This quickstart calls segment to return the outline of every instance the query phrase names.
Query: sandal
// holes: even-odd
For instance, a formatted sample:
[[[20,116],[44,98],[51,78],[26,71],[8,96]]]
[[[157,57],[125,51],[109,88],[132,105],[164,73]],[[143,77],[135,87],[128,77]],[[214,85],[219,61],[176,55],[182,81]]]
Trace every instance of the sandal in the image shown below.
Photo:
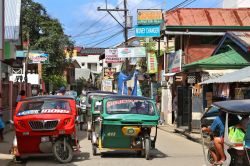
[[[214,165],[223,165],[223,164],[225,160],[222,160],[215,162]]]

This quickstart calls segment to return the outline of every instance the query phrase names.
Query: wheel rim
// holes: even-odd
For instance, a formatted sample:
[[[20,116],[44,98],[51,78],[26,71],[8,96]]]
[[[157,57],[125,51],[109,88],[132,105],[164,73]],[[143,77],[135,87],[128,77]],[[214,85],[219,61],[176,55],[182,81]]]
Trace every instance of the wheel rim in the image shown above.
[[[56,148],[56,152],[59,158],[61,158],[63,160],[67,160],[68,159],[70,155],[69,154],[69,150],[67,146],[65,146],[65,152],[64,149],[64,145],[65,144],[61,143],[57,145]]]

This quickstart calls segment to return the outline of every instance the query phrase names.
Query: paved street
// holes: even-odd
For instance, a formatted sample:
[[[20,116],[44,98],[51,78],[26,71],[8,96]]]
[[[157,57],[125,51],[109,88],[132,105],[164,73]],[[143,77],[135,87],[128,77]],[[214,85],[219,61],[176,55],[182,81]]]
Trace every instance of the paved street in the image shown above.
[[[86,138],[85,133],[81,133],[80,136],[81,141],[82,153],[80,157],[75,158],[73,162],[66,165],[73,166],[79,166],[83,165],[100,166],[108,165],[131,166],[137,165],[150,166],[164,166],[168,165],[183,166],[183,165],[188,166],[199,166],[203,165],[202,150],[200,144],[193,142],[188,140],[182,136],[174,133],[170,133],[165,131],[159,130],[157,142],[156,147],[157,149],[153,151],[153,159],[148,161],[143,158],[136,157],[135,153],[127,152],[105,152],[104,155],[92,156],[91,151],[91,146],[90,142]],[[53,158],[49,157],[45,158],[32,158],[27,161],[26,166],[42,166],[47,165],[45,166],[59,165]],[[11,163],[10,165],[21,165],[19,164],[15,164]]]

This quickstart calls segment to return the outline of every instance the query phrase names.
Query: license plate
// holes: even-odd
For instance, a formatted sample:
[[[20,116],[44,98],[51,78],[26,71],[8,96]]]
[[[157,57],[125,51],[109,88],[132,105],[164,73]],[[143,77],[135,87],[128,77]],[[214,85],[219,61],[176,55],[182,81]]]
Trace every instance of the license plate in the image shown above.
[[[48,136],[44,137],[41,137],[41,142],[49,142],[50,140]]]

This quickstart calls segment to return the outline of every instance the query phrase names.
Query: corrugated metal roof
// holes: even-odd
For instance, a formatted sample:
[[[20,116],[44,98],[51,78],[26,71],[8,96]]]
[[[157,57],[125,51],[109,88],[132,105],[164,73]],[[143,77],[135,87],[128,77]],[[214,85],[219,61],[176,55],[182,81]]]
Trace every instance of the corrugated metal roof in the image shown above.
[[[82,56],[89,55],[99,55],[104,54],[105,50],[105,48],[84,48],[82,49],[81,49],[80,53]]]
[[[183,66],[184,71],[185,70],[193,68],[201,67],[202,68],[229,68],[227,67],[234,68],[242,68],[242,67],[250,65],[250,64],[247,60],[242,57],[240,53],[238,53],[236,49],[235,49],[229,45],[228,46],[228,51],[218,54],[214,56],[191,63]]]
[[[250,8],[225,9],[221,8],[178,8],[178,9],[171,11],[166,12],[165,16],[165,20],[166,26],[250,26]]]
[[[227,74],[224,75],[220,77],[213,79],[208,80],[201,83],[202,84],[219,83],[225,83],[242,82],[250,82],[250,66],[248,67],[246,67],[237,71]]]
[[[21,0],[5,0],[5,39],[8,40],[17,40],[19,39],[19,35],[20,29],[19,31],[20,26],[20,22],[21,4]]]

